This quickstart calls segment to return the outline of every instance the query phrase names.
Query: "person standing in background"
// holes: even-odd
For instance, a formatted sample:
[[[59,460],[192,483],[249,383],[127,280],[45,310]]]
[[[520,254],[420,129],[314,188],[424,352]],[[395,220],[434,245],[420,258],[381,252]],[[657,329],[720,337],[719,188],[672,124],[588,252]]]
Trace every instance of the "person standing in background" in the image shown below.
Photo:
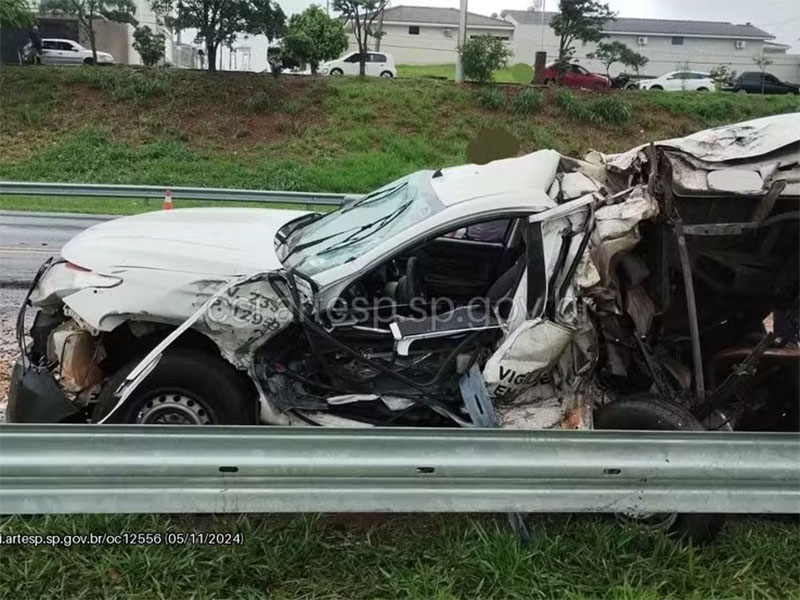
[[[30,36],[30,41],[34,56],[34,64],[41,64],[42,60],[42,41],[38,26],[34,25],[31,31]]]

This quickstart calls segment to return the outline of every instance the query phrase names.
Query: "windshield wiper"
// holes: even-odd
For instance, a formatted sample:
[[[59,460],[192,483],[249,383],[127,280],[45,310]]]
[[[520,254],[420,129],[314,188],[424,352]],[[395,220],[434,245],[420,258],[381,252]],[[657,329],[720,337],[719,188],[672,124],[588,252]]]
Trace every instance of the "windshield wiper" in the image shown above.
[[[350,204],[346,205],[342,208],[342,212],[348,211],[358,207],[366,206],[383,199],[403,189],[408,186],[408,181],[405,181],[397,186],[383,190],[382,192],[376,192]]]
[[[383,228],[400,216],[414,201],[408,201],[400,206],[393,212],[371,223],[366,224],[360,227],[346,238],[338,243],[333,245],[318,253],[319,256],[342,249],[350,245],[355,244],[366,238],[362,236],[359,239],[358,234],[377,226],[376,232]]]

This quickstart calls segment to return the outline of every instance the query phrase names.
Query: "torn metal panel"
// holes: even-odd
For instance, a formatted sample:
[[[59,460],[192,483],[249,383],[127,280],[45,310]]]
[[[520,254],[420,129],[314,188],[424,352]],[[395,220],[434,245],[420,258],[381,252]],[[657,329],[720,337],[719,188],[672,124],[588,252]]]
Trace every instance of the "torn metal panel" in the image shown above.
[[[795,154],[800,136],[800,113],[782,114],[701,131],[688,136],[655,142],[655,147],[676,149],[704,161],[716,163],[755,158],[773,153],[786,148],[794,148]],[[648,161],[645,152],[646,144],[623,153],[612,155],[607,155],[597,152],[590,153],[586,158],[588,162],[601,165],[618,172],[626,172]]]
[[[66,392],[77,393],[89,388],[101,382],[104,376],[98,364],[107,356],[99,339],[80,327],[74,320],[70,319],[55,329],[49,337],[47,350],[48,358],[51,362],[59,364],[59,381]]]
[[[526,390],[532,388],[541,383],[548,383],[552,377],[551,373],[570,345],[576,335],[577,331],[546,320],[531,320],[525,322],[510,333],[486,363],[483,374],[490,395],[498,405],[504,401],[514,399]]]

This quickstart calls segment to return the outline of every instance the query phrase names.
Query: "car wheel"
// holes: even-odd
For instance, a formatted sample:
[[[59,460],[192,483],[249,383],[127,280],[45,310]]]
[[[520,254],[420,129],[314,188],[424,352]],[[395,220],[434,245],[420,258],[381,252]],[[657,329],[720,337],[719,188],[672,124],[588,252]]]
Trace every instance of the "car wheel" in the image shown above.
[[[659,85],[652,85],[647,89],[659,91],[663,91],[663,87]]]
[[[106,422],[132,424],[220,425],[255,424],[255,401],[233,367],[219,358],[203,353],[181,350],[170,350],[165,353],[155,368],[140,384],[126,401]],[[125,377],[138,363],[138,358],[121,369],[110,378],[102,390],[92,415],[92,421],[96,423],[110,413],[117,403],[114,393]]]
[[[85,59],[84,58],[83,64],[86,65],[93,65],[94,63],[93,59],[90,57]]]
[[[738,88],[737,93],[742,95],[747,94],[747,91],[744,89],[739,89]]]
[[[545,80],[544,84],[549,87],[554,87],[556,84],[556,80],[551,78]]]
[[[704,87],[700,87],[696,89],[698,90],[696,91],[701,92],[707,92],[708,90],[708,88]]]
[[[333,76],[341,76],[343,75],[343,71],[342,70],[338,68],[335,68],[330,71],[330,75]]]
[[[687,409],[652,394],[646,393],[624,397],[596,409],[594,413],[594,429],[635,430],[704,430],[701,424]],[[640,524],[650,529],[662,531],[694,544],[704,543],[714,539],[724,524],[724,515],[718,514],[690,513],[657,513],[659,514],[617,515],[618,519],[625,522]]]
[[[392,78],[393,76],[393,74],[389,71],[383,71],[382,73],[381,71],[380,77],[385,78]]]

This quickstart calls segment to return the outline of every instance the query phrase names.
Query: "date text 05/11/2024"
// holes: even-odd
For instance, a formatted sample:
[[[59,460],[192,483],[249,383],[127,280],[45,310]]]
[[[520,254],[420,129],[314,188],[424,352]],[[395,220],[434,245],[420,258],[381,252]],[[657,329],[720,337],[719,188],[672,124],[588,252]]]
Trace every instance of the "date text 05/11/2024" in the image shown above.
[[[53,534],[0,534],[0,545],[50,546],[57,547],[67,547],[89,545],[129,545],[134,546],[151,545],[241,545],[245,542],[243,533],[226,532],[124,532],[120,533]]]

